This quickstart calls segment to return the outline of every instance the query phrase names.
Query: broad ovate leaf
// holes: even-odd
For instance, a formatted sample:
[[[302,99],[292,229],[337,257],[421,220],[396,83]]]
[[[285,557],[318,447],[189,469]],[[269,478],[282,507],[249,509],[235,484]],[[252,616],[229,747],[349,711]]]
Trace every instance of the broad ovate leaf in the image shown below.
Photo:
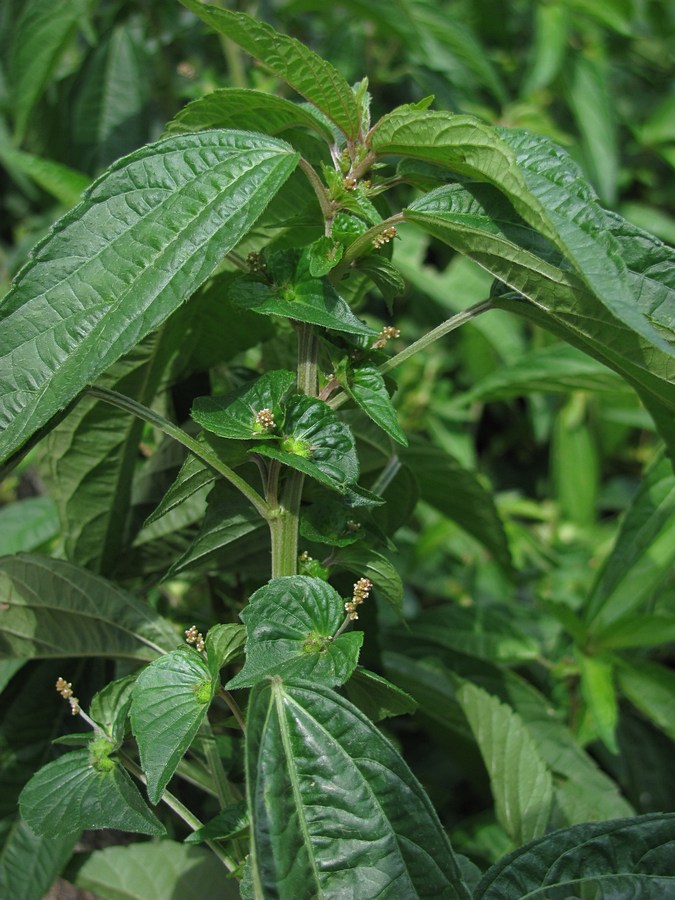
[[[475,900],[502,900],[516,897],[520,900],[570,900],[591,896],[605,900],[634,897],[643,900],[663,900],[675,891],[675,846],[673,840],[675,829],[675,814],[656,813],[633,818],[578,825],[547,834],[506,856],[484,874],[475,891]]]
[[[19,803],[22,816],[36,834],[58,835],[88,829],[112,828],[145,834],[162,835],[166,830],[149,808],[121,764],[108,757],[94,759],[89,748],[68,753],[49,763],[37,772],[22,791]]]
[[[192,418],[205,429],[221,437],[238,440],[269,439],[279,434],[278,429],[283,427],[286,398],[295,386],[296,375],[291,371],[279,370],[265,373],[253,382],[223,397],[200,397],[195,400],[191,413]],[[260,418],[261,410],[271,414],[271,422],[268,426]]]
[[[215,30],[234,41],[275,75],[283,79],[298,93],[313,104],[344,133],[347,138],[353,140],[358,136],[361,125],[361,116],[356,97],[349,84],[333,66],[297,40],[277,32],[269,25],[244,14],[223,9],[212,4],[202,3],[197,0],[180,0],[184,5]]]
[[[346,393],[362,408],[365,413],[391,437],[403,446],[407,446],[408,441],[399,423],[398,418],[387,389],[383,375],[379,371],[376,366],[366,364],[353,369],[344,380],[342,385]]]
[[[158,803],[166,786],[195,736],[206,715],[217,686],[206,660],[196,649],[185,647],[171,652],[148,665],[138,677],[133,689],[130,715],[132,728],[139,748],[142,767],[147,779],[148,795],[152,803]]]
[[[0,426],[5,429],[0,442],[0,458],[7,457],[117,359],[161,323],[204,282],[228,251],[246,234],[295,167],[298,158],[289,145],[264,135],[222,130],[171,137],[148,146],[113,164],[87,191],[82,202],[55,225],[17,277],[15,285],[0,306],[1,338],[0,343]]]
[[[242,671],[227,684],[228,689],[250,687],[269,676],[278,675],[288,678],[311,678],[313,682],[333,687],[344,683],[355,668],[363,638],[363,632],[346,632],[333,639],[345,617],[344,601],[333,588],[321,579],[302,576],[287,576],[273,579],[254,593],[240,616],[247,629],[246,663]]]
[[[283,435],[277,447],[265,442],[256,447],[256,452],[275,459],[312,477],[342,493],[357,481],[359,474],[359,467],[354,438],[350,429],[324,401],[302,395],[293,395],[287,404]]]
[[[0,559],[0,658],[75,657],[79,656],[122,657],[149,661],[177,644],[177,635],[173,627],[149,606],[106,580],[64,561],[24,554]]]
[[[469,900],[469,895],[450,845],[426,794],[392,745],[356,707],[326,687],[304,681],[285,683],[278,677],[255,687],[248,708],[246,759],[247,788],[252,830],[252,875],[258,896],[275,896],[287,900],[303,896],[332,897],[443,897],[449,900]]]

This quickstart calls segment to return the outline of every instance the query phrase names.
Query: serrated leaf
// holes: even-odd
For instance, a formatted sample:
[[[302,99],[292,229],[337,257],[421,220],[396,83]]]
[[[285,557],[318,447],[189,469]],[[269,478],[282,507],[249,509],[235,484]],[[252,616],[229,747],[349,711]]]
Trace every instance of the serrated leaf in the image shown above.
[[[184,5],[215,30],[231,39],[254,57],[261,61],[268,70],[284,80],[298,93],[312,103],[342,131],[348,139],[353,140],[358,136],[361,124],[359,108],[353,91],[348,83],[332,65],[295,39],[278,33],[270,26],[241,13],[233,12],[193,0],[180,0]]]
[[[275,459],[312,477],[342,493],[349,487],[353,486],[359,477],[359,465],[353,436],[348,426],[342,422],[328,404],[318,399],[295,394],[288,402],[284,427],[284,435],[278,447],[265,443],[256,448],[256,452]]]
[[[220,669],[243,654],[243,650],[246,639],[246,630],[244,625],[233,624],[218,624],[211,627],[207,633],[205,640],[205,645],[207,656],[207,661],[214,681],[217,681]]]
[[[158,803],[166,786],[189,747],[205,717],[216,690],[217,685],[203,656],[192,648],[186,647],[171,652],[149,664],[139,675],[133,689],[130,716],[132,729],[138,745],[142,767],[147,779],[148,797],[153,804]]]
[[[250,826],[250,821],[246,802],[240,802],[223,810],[203,826],[189,835],[185,840],[186,844],[199,843],[209,840],[229,840],[247,834]]]
[[[296,128],[308,129],[316,133],[326,141],[332,144],[333,134],[327,124],[300,105],[281,97],[255,90],[230,88],[214,91],[188,104],[179,111],[167,125],[165,131],[170,134],[216,128],[226,128],[245,129],[275,136],[281,134],[292,144],[294,135],[286,133]]]
[[[512,566],[509,546],[503,524],[496,508],[493,496],[483,485],[476,475],[464,467],[458,460],[436,447],[414,440],[408,449],[401,453],[402,459],[412,468],[418,483],[421,498],[459,525],[487,548],[506,571],[510,571]]]
[[[21,6],[12,37],[9,71],[17,142],[22,140],[31,114],[60,58],[77,28],[78,24],[86,15],[86,4],[80,0],[52,0],[47,4],[38,0],[28,0]]]
[[[673,849],[673,831],[675,827],[675,815],[658,813],[629,819],[618,819],[600,823],[584,824],[553,832],[515,851],[502,859],[484,875],[475,891],[475,900],[502,900],[516,896],[521,900],[560,900],[588,896],[587,891],[600,898],[638,897],[642,900],[659,900],[668,896],[675,888],[675,857]]]
[[[391,314],[393,299],[403,293],[405,289],[405,281],[399,270],[388,260],[378,255],[370,254],[358,258],[355,263],[358,270],[367,276],[374,284],[382,294],[387,304],[387,308]]]
[[[663,534],[674,555],[675,551],[668,535],[672,530],[675,513],[675,478],[670,461],[661,454],[648,469],[623,519],[611,553],[605,561],[598,575],[585,608],[584,617],[590,633],[602,640],[603,633],[636,610],[644,601],[652,588],[650,582],[638,568],[644,560],[647,568],[657,572],[655,554],[657,542]],[[634,572],[638,577],[629,581],[629,577]],[[669,567],[666,558],[666,572]]]
[[[225,438],[240,440],[269,440],[277,436],[284,422],[285,401],[296,384],[296,374],[290,371],[278,370],[265,373],[254,381],[233,392],[222,397],[198,397],[194,402],[191,412],[192,419],[207,430]],[[262,410],[269,410],[274,418],[276,427],[267,429],[258,422],[256,414]]]
[[[396,611],[401,612],[403,605],[403,584],[401,578],[393,564],[384,556],[371,548],[350,546],[341,549],[335,560],[336,563],[359,577],[366,577],[372,581],[376,589],[381,595]]]
[[[641,660],[627,660],[623,659],[617,667],[616,673],[619,687],[632,704],[675,741],[675,674],[672,670],[658,663]]]
[[[66,562],[38,556],[21,555],[0,560],[0,656],[7,658],[74,657],[85,656],[123,657],[147,661],[175,646],[177,637],[173,627],[149,606],[107,581]]]
[[[390,398],[383,376],[375,365],[365,365],[353,369],[343,384],[344,391],[363,409],[365,413],[391,437],[404,446],[408,446],[408,441],[399,423],[397,415]]]
[[[333,588],[320,579],[301,576],[290,576],[273,579],[253,594],[240,616],[247,629],[246,662],[241,672],[228,682],[227,689],[250,687],[267,677],[277,674],[286,678],[310,678],[315,682],[331,687],[344,683],[356,666],[364,632],[349,632],[332,639],[345,618],[344,601]]]
[[[285,684],[278,678],[255,687],[249,702],[246,757],[247,789],[251,813],[253,880],[261,897],[271,893],[289,900],[298,896],[421,897],[441,896],[458,900],[470,900],[455,857],[428,798],[400,756],[372,723],[347,701],[326,688],[303,682]]]
[[[407,693],[381,676],[362,667],[357,666],[344,688],[346,694],[349,700],[373,722],[378,722],[385,718],[406,714],[414,713],[417,708],[417,702]]]
[[[79,838],[79,832],[47,837],[35,835],[24,821],[17,819],[13,825],[4,843],[0,857],[0,896],[11,897],[15,900],[42,900],[48,893],[53,881],[62,870],[70,857]]]
[[[296,165],[297,156],[287,144],[271,138],[240,132],[218,131],[172,137],[141,149],[113,165],[85,194],[83,202],[60,221],[38,247],[0,307],[3,334],[1,379],[3,400],[1,422],[5,429],[0,449],[3,458],[17,448],[126,351],[163,322],[203,282],[226,253],[245,235]]]
[[[242,307],[264,315],[276,315],[346,333],[362,335],[375,335],[375,331],[358,319],[347,304],[328,281],[309,276],[309,264],[305,257],[304,268],[298,270],[293,281],[279,287],[243,279],[233,285],[230,295],[233,301]]]
[[[89,706],[89,715],[104,731],[107,736],[118,746],[122,744],[126,728],[126,724],[131,702],[132,693],[136,678],[136,673],[112,681],[94,695]]]
[[[22,816],[36,834],[59,835],[87,829],[115,828],[120,830],[155,835],[165,834],[165,828],[148,807],[136,787],[120,764],[108,758],[110,768],[98,769],[91,763],[89,749],[68,753],[40,769],[27,784],[21,794],[19,803]]]
[[[497,818],[514,842],[520,844],[540,835],[545,831],[551,812],[553,796],[553,784],[551,773],[538,752],[536,745],[519,716],[495,697],[473,684],[466,682],[457,691],[457,698],[470,724],[489,774]]]
[[[92,892],[104,900],[167,900],[179,887],[181,900],[203,900],[206,885],[211,896],[224,900],[238,900],[237,884],[220,862],[210,851],[197,847],[190,847],[175,841],[164,840],[157,842],[134,843],[127,846],[111,846],[91,852],[75,876],[75,884],[83,890]]]

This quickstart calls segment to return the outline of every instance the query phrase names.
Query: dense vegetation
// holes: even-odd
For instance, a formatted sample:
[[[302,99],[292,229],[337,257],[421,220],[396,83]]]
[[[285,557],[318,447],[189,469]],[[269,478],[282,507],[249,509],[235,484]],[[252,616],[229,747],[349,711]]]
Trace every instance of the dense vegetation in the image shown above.
[[[675,279],[673,41],[672,4],[582,0],[510,4],[496,17],[490,3],[381,2],[241,4],[248,16],[199,3],[8,0],[0,9],[2,216],[0,330],[0,689],[0,894],[40,900],[58,875],[103,898],[208,896],[542,898],[666,897],[675,889],[675,671],[675,522],[673,337]]]

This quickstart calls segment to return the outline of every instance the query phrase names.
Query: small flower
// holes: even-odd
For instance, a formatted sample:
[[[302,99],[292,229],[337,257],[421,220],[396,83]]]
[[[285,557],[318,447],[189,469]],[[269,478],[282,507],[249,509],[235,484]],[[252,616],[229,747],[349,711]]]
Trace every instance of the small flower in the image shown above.
[[[390,226],[386,228],[372,239],[372,244],[375,249],[379,249],[387,243],[397,236],[397,230],[395,226]]]
[[[61,677],[59,677],[56,682],[56,688],[57,692],[59,692],[63,699],[68,699],[72,696],[73,692],[72,687],[72,683],[66,681]]]
[[[357,607],[363,603],[368,597],[372,586],[370,579],[364,577],[358,580],[353,587],[353,596],[351,600],[345,602],[344,607],[350,620],[354,620],[358,619]]]
[[[260,431],[267,432],[273,432],[276,428],[275,418],[273,412],[268,408],[263,408],[255,413],[255,424]]]
[[[194,645],[196,649],[200,652],[204,651],[205,645],[203,635],[198,631],[197,626],[193,625],[185,631],[185,639],[188,644]]]
[[[400,329],[392,326],[385,326],[379,334],[375,342],[373,343],[372,348],[377,349],[384,348],[390,340],[400,337]]]
[[[357,186],[357,180],[354,176],[348,175],[343,179],[343,188],[348,191],[354,191]]]
[[[266,266],[260,253],[255,250],[247,255],[246,261],[250,271],[253,273],[261,273],[266,271]]]
[[[299,554],[298,560],[301,562],[311,562],[313,559],[307,550],[306,550]]]

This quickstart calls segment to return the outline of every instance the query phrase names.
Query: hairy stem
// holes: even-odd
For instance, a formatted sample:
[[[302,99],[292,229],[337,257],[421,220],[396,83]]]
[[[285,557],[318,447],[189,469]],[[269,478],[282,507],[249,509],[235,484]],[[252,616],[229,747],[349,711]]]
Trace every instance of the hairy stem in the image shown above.
[[[303,157],[298,164],[308,179],[317,197],[325,222],[325,235],[330,236],[332,225],[336,212],[336,206],[329,197],[322,182],[314,168]]]
[[[270,514],[269,505],[246,481],[218,459],[218,457],[179,427],[152,410],[118,392],[98,387],[89,387],[83,392],[127,411],[156,427],[168,436],[180,443],[214,471],[228,481],[241,492],[263,518],[268,519]]]

